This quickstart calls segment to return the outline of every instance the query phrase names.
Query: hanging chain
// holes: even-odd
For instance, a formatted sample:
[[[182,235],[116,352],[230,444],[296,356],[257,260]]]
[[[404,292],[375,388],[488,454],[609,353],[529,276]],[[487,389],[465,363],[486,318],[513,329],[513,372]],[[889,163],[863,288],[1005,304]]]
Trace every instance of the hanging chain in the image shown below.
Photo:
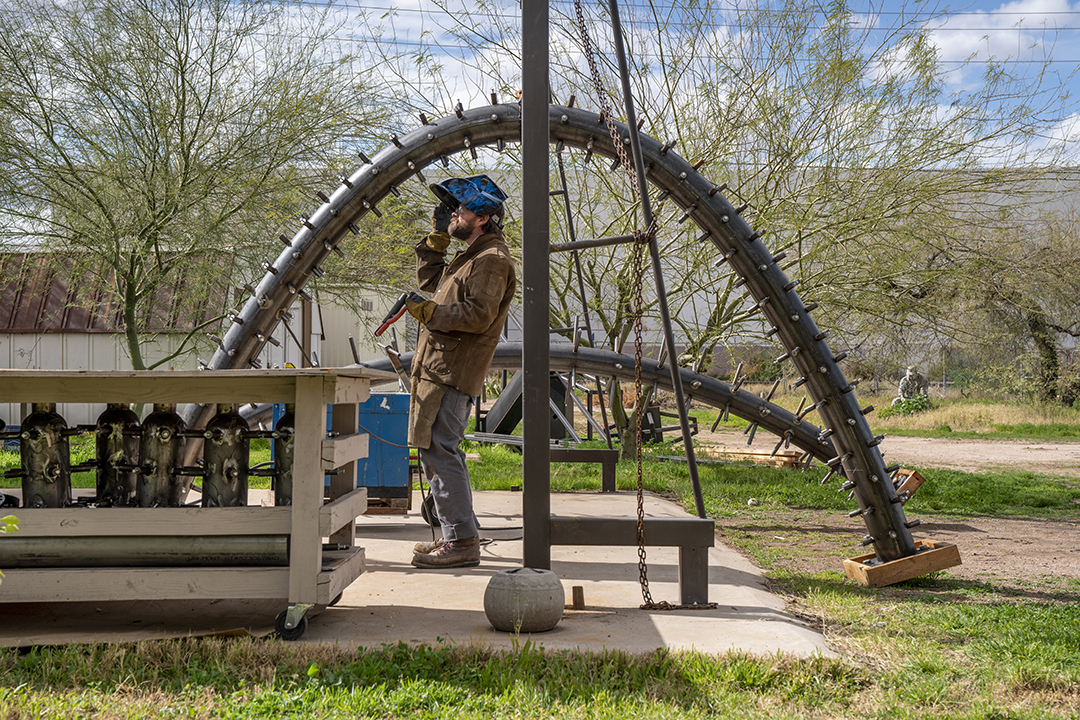
[[[591,77],[600,107],[602,120],[604,121],[620,164],[626,170],[634,195],[641,198],[641,190],[633,163],[626,152],[625,145],[629,143],[629,138],[622,138],[615,123],[613,112],[608,100],[608,95],[594,57],[592,45],[580,0],[575,0],[575,5],[578,27],[586,58],[589,65]],[[658,230],[655,216],[645,232],[634,230],[635,242],[635,251],[649,243]]]
[[[644,537],[644,506],[642,418],[645,408],[642,392],[642,346],[644,306],[643,297],[643,283],[645,248],[656,235],[658,228],[655,215],[646,231],[635,230],[631,266],[631,287],[632,295],[630,308],[633,322],[635,357],[635,403],[637,407],[635,428],[636,444],[636,484],[638,560],[639,578],[643,599],[642,609],[657,610],[696,609],[711,609],[716,607],[715,603],[685,605],[653,600],[649,586]],[[626,152],[625,145],[629,143],[629,137],[624,140],[619,134],[605,88],[595,60],[591,41],[584,16],[581,0],[575,0],[577,23],[601,113],[620,164],[627,173],[634,195],[640,199],[642,191],[634,165]]]
[[[642,419],[645,408],[644,399],[642,395],[642,369],[643,303],[642,291],[644,267],[644,245],[636,242],[633,249],[631,278],[632,288],[631,311],[633,319],[635,361],[635,403],[637,410],[635,414],[636,477],[637,542],[639,578],[643,599],[642,608],[653,609],[657,605],[651,595],[647,573],[646,553],[644,539],[643,466],[643,448]]]

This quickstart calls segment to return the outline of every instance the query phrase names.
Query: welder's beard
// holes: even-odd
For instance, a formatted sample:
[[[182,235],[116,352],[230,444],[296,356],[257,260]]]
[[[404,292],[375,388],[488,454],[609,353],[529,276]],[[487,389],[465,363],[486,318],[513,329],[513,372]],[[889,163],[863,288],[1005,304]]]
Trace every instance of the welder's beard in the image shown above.
[[[457,216],[452,219],[449,229],[449,233],[454,237],[461,240],[466,240],[471,237],[475,230],[479,217],[474,217],[470,220],[464,220],[461,216]]]

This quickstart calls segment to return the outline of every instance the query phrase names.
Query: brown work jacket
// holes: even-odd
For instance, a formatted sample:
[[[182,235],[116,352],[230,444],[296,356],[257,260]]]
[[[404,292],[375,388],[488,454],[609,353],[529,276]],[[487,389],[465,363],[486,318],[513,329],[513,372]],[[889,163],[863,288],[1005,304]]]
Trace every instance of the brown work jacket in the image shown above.
[[[429,322],[421,327],[411,372],[413,378],[450,386],[472,396],[480,394],[513,299],[516,286],[514,263],[501,232],[483,234],[447,263],[445,253],[433,250],[424,238],[416,247],[418,284],[421,290],[435,292],[433,299],[437,305]]]

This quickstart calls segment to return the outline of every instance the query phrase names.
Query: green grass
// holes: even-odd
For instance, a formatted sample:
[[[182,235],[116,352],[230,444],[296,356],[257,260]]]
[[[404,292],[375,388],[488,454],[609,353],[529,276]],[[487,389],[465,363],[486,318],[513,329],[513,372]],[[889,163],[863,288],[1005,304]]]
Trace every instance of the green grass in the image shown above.
[[[978,404],[961,401],[934,401],[932,412],[907,416],[882,417],[877,413],[869,414],[868,420],[874,433],[898,436],[961,439],[1075,441],[1080,440],[1080,412],[1070,408],[1037,406],[993,405]],[[699,429],[709,430],[720,412],[713,408],[697,408],[690,413],[697,417]],[[729,416],[728,420],[719,424],[718,429],[745,431],[750,422],[739,417]],[[782,398],[780,404],[793,411],[797,408],[797,400],[793,404],[790,398]],[[1053,417],[1055,421],[1032,421],[1024,418],[1042,419],[1046,416]],[[808,421],[817,423],[816,416],[811,415]],[[866,399],[862,404],[869,404]]]
[[[837,712],[867,684],[867,672],[841,660],[818,658],[800,660],[778,657],[755,658],[739,653],[718,657],[661,651],[635,657],[618,651],[602,653],[546,652],[525,642],[510,652],[499,653],[475,647],[394,645],[359,651],[328,647],[286,646],[277,641],[204,639],[128,645],[36,649],[21,658],[13,649],[0,655],[0,672],[6,680],[0,690],[0,706],[9,718],[46,716],[121,717],[164,716],[238,718],[410,717],[531,718],[803,717],[818,711]]]
[[[642,655],[545,651],[524,641],[505,653],[467,645],[389,646],[365,651],[339,646],[290,645],[273,640],[207,638],[119,645],[94,645],[0,651],[0,717],[433,718],[980,718],[1077,718],[1080,696],[1080,580],[1046,577],[1028,592],[990,580],[970,581],[940,573],[877,590],[856,585],[837,570],[798,572],[798,546],[828,539],[808,530],[785,552],[760,539],[777,531],[777,518],[808,513],[832,513],[850,505],[831,483],[822,488],[819,473],[730,465],[702,465],[701,474],[709,514],[731,519],[743,530],[725,535],[762,565],[773,589],[792,600],[791,610],[823,632],[839,658],[655,652]],[[1037,514],[1050,508],[1075,520],[1077,489],[1061,494],[1064,483],[1027,474],[979,474],[923,470],[931,479],[906,507],[924,513]],[[499,446],[468,448],[481,457],[470,465],[478,486],[503,489],[520,482],[521,454]],[[686,466],[649,459],[642,468],[647,487],[690,502]],[[595,489],[600,485],[597,465],[558,465],[557,484],[569,490]],[[619,486],[631,487],[637,474],[633,463],[619,464]],[[825,549],[836,561],[850,553],[850,538]]]
[[[918,468],[928,481],[904,508],[913,513],[948,515],[1021,516],[1057,519],[1080,518],[1080,485],[1021,470],[978,473],[927,468]],[[698,468],[707,514],[719,518],[758,514],[780,507],[848,511],[855,505],[838,489],[840,482],[835,476],[825,485],[820,485],[826,471],[818,467],[804,473],[793,469],[761,467],[738,463],[702,464]],[[481,490],[507,490],[521,483],[521,453],[511,447],[470,444],[467,451],[479,453],[480,460],[469,465],[474,488]],[[681,449],[667,444],[650,447],[643,468],[643,484],[650,491],[691,497],[689,472],[685,463],[657,460],[655,456],[681,454]],[[601,488],[601,466],[597,463],[556,463],[551,465],[551,486],[556,491],[595,491]],[[616,481],[618,489],[633,489],[636,485],[636,465],[625,461],[617,466]],[[747,502],[753,497],[758,505],[748,510]]]

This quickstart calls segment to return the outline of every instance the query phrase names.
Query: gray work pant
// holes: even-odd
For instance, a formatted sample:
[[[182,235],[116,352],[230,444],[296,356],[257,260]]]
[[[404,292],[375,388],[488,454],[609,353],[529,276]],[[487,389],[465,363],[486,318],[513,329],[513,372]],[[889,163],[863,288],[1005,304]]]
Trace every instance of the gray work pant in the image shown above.
[[[444,539],[450,541],[478,536],[478,524],[474,513],[470,481],[465,456],[460,446],[468,423],[473,398],[453,388],[448,388],[432,427],[430,448],[419,450],[419,457],[434,499],[435,510],[440,520]]]

